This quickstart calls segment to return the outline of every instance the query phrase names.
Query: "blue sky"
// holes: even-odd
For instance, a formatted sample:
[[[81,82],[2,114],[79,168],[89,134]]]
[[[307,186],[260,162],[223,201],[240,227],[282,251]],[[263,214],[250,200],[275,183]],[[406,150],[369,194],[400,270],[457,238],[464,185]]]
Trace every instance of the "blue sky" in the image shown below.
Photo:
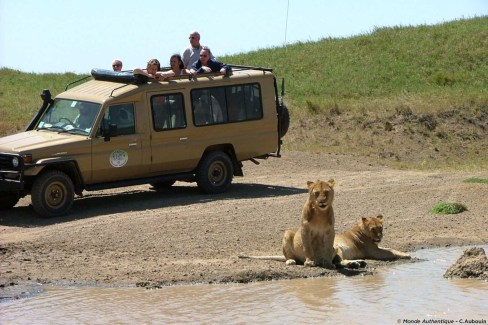
[[[199,31],[202,37],[201,42],[210,47],[216,56],[245,52],[303,41],[314,41],[329,37],[345,37],[372,32],[375,27],[429,25],[465,18],[488,15],[488,0],[249,0],[243,1],[221,0],[205,1],[89,0],[0,0],[0,66],[31,72],[64,72],[89,73],[92,68],[111,68],[112,59],[119,58],[124,62],[124,69],[143,67],[150,58],[158,58],[165,67],[172,53],[181,53],[188,44],[188,33],[193,30]]]

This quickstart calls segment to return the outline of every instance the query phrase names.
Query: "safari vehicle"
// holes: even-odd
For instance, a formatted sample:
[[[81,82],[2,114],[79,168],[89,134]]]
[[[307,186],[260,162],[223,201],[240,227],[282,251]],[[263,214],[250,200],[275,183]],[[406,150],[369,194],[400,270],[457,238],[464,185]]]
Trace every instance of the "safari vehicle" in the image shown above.
[[[90,81],[78,80],[76,86],[68,85],[64,91],[52,99],[48,89],[41,94],[43,104],[24,132],[0,138],[0,209],[12,208],[24,196],[31,195],[32,206],[39,215],[49,217],[66,214],[72,206],[75,195],[83,196],[83,192],[141,184],[150,184],[157,188],[169,187],[177,181],[195,182],[204,193],[219,193],[228,190],[234,176],[243,176],[242,162],[248,160],[258,164],[257,158],[280,157],[281,140],[289,127],[289,114],[279,95],[276,78],[270,68],[232,66],[232,72],[225,75],[204,74],[192,79],[186,76],[160,82],[143,80],[130,72],[117,72],[93,69]]]

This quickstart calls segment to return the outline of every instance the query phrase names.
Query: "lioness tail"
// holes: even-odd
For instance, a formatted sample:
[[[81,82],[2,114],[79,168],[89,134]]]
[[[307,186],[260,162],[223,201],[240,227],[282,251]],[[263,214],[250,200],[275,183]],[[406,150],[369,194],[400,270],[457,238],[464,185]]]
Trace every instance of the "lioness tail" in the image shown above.
[[[265,260],[269,260],[276,261],[285,262],[286,260],[284,256],[277,256],[279,255],[273,256],[254,256],[240,255],[237,257],[245,259],[252,259]]]

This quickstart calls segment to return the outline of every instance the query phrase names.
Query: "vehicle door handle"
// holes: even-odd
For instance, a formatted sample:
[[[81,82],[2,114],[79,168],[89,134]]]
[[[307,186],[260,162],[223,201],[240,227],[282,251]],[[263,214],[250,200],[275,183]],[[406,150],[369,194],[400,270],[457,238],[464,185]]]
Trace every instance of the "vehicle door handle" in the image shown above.
[[[131,143],[127,146],[132,147],[133,147],[137,146],[137,143]]]
[[[188,137],[182,137],[178,139],[181,141],[187,141],[188,139]]]

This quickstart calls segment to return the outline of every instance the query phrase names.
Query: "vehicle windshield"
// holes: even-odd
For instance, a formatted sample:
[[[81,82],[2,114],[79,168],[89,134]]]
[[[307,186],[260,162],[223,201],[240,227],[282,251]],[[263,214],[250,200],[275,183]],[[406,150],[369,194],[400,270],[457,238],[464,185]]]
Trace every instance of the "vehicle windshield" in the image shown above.
[[[98,104],[89,102],[65,99],[55,99],[53,104],[47,109],[38,123],[35,129],[38,130],[48,130],[56,132],[63,132],[82,135],[88,135],[92,128],[102,104]]]

